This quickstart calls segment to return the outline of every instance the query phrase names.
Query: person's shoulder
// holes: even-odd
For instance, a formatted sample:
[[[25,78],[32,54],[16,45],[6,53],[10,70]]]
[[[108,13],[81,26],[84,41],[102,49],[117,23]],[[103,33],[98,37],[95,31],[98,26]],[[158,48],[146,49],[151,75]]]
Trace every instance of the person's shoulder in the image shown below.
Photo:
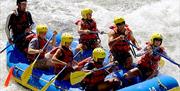
[[[30,15],[31,15],[30,11],[26,11],[27,14]]]
[[[32,39],[30,43],[33,42],[37,42],[38,41],[37,37],[36,37],[32,38]]]
[[[17,12],[14,10],[7,16],[13,17],[17,16]]]
[[[82,19],[78,19],[75,23],[77,25],[82,22]]]

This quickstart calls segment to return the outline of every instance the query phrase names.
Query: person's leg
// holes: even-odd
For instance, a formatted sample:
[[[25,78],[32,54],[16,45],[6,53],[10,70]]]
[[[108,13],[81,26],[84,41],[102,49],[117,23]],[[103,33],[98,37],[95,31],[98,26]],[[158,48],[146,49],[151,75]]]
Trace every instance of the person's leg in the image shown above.
[[[118,88],[122,86],[122,82],[116,77],[112,77],[114,78],[106,79],[106,81],[101,84],[98,85],[98,90],[101,91],[108,91],[113,90],[114,91],[118,89]]]
[[[38,59],[35,64],[34,67],[35,68],[43,70],[48,70],[49,68],[46,63],[48,61],[44,59]]]

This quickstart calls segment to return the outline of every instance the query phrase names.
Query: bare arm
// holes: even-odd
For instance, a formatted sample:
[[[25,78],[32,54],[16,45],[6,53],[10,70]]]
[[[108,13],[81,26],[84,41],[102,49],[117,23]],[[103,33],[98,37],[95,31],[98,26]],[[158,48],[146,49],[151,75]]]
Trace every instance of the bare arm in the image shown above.
[[[137,41],[131,32],[131,36],[130,39],[133,44],[137,47],[137,50],[141,50],[142,49],[139,45]]]
[[[37,38],[34,38],[30,41],[28,49],[28,54],[39,54],[37,53],[44,52],[38,49],[37,48],[38,45],[37,42],[38,41]]]
[[[62,61],[57,58],[62,55],[62,53],[60,49],[59,48],[53,56],[52,59],[52,63],[64,65],[64,66],[68,64],[67,63]]]
[[[115,38],[114,37],[113,35],[115,34],[114,31],[110,31],[108,34],[109,37],[108,42],[109,46],[111,46],[111,47],[117,43],[116,41],[123,41],[124,39],[124,35],[121,35]]]

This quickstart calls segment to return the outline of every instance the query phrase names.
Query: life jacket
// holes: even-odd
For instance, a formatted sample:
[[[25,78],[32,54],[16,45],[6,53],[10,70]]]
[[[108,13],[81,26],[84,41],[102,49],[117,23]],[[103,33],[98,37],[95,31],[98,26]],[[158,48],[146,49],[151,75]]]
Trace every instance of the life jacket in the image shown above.
[[[87,30],[94,31],[98,31],[96,25],[96,23],[94,19],[88,20],[83,19],[79,20],[74,24],[78,25],[80,22],[81,26],[81,30]],[[80,36],[80,40],[85,40],[86,41],[96,39],[100,38],[98,36],[98,34],[81,34]]]
[[[71,50],[70,49],[63,46],[60,48],[58,47],[54,48],[54,54],[56,49],[56,52],[59,48],[61,50],[62,54],[62,55],[58,57],[58,59],[64,62],[69,63],[73,61],[73,54]],[[55,64],[55,67],[58,68],[63,68],[64,66],[65,65]]]
[[[85,81],[85,85],[86,84],[89,85],[87,84],[91,85],[95,85],[104,81],[105,76],[106,78],[107,72],[104,70],[98,70],[100,71],[96,71],[87,76],[83,81],[84,83]],[[92,70],[94,68],[98,68],[96,69],[103,67],[103,65],[98,64],[94,62],[92,58],[88,58],[87,60],[86,58],[86,62],[89,62],[84,66],[90,66],[86,68],[88,69],[86,70]]]
[[[111,46],[110,49],[111,51],[115,51],[128,52],[130,50],[130,46],[129,46],[128,42],[124,41],[117,41],[113,46],[109,45]],[[118,31],[117,26],[113,25],[115,26],[110,26],[110,30],[111,29],[115,32],[114,37],[115,38],[116,38],[121,35],[125,35],[126,39],[129,40],[130,40],[131,35],[131,31],[128,26],[128,25],[125,26],[124,29],[125,27],[124,31],[119,30]],[[128,34],[125,34],[126,30]]]
[[[144,54],[138,62],[138,65],[141,65],[141,67],[150,68],[148,69],[156,70],[158,67],[158,62],[159,62],[161,57],[158,55],[154,55],[149,53],[145,53],[147,54]],[[157,51],[161,53],[163,53],[164,49],[163,47],[160,47]],[[152,47],[152,45],[149,41],[147,44],[146,42],[147,46],[148,46]]]
[[[38,45],[38,49],[42,49],[45,45],[47,42],[47,40],[46,39],[42,39],[37,36],[36,35],[37,40],[36,44]],[[37,56],[39,54],[27,54],[27,58],[31,61],[29,62],[33,62]],[[45,52],[41,53],[38,59],[43,59],[45,57],[46,49],[46,47],[43,51]]]
[[[25,33],[25,29],[32,25],[33,23],[30,12],[26,11],[27,12],[22,12],[18,10],[12,14],[10,18],[9,25],[7,25],[11,28],[9,29],[12,29],[13,36],[16,36],[21,35]]]

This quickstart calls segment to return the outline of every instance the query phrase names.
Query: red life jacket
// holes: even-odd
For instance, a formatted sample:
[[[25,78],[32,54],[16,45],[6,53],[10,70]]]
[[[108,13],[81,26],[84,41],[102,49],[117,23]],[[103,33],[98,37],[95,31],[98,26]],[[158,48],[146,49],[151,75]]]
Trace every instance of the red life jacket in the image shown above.
[[[130,48],[129,44],[125,41],[118,41],[109,49],[112,51],[118,51],[127,52],[131,49]],[[110,26],[110,30],[111,29],[115,32],[114,37],[115,38],[116,38],[120,35],[125,35],[127,40],[130,40],[131,35],[131,31],[128,26],[127,24],[124,28],[125,28],[125,31],[117,30],[117,28],[114,24],[114,26]],[[128,34],[125,34],[126,30]]]
[[[155,56],[151,54],[147,53],[145,54],[144,54],[138,62],[138,65],[141,65],[142,67],[149,68],[153,70],[156,70],[158,67],[158,62],[159,62],[161,57],[159,55],[155,55]],[[163,47],[160,47],[159,50],[160,53],[163,53],[164,49]],[[147,46],[153,47],[152,46],[152,44],[148,43],[147,42]]]
[[[25,33],[25,29],[28,28],[29,28],[29,26],[33,24],[33,23],[30,13],[28,11],[24,12],[18,11],[18,14],[14,13],[11,15],[10,19],[9,23],[10,22],[8,26],[10,26],[10,27],[12,30],[14,36],[16,36],[20,35],[23,36],[21,34],[24,34]]]
[[[59,48],[61,50],[62,54],[62,55],[58,57],[58,59],[64,62],[69,63],[73,61],[73,55],[72,51],[68,48],[66,48],[62,46],[61,48],[58,47],[54,48],[54,54],[56,50],[57,51]],[[55,67],[58,68],[62,68],[65,66],[63,65],[55,64]]]
[[[38,43],[37,45],[39,46],[38,49],[42,49],[47,42],[47,40],[46,39],[42,39],[36,36],[38,40],[37,44]],[[38,54],[27,54],[28,59],[32,62],[34,61]],[[45,52],[41,53],[38,59],[42,59],[46,56],[45,55],[46,50],[44,49],[43,51]]]
[[[97,28],[96,23],[93,19],[89,20],[86,20],[82,19],[80,20],[79,20],[74,24],[78,25],[80,22],[81,26],[81,30],[87,30],[94,31],[98,31]],[[86,41],[94,39],[98,39],[98,35],[96,34],[81,34],[80,36],[80,40],[86,40]]]
[[[86,84],[95,85],[99,83],[104,82],[104,78],[106,77],[107,73],[105,70],[101,70],[93,72],[91,75],[89,75],[83,80]],[[93,67],[98,69],[99,68],[103,67],[103,65],[98,64],[93,61],[92,58],[87,58],[89,59],[84,60],[90,64],[92,64]]]

